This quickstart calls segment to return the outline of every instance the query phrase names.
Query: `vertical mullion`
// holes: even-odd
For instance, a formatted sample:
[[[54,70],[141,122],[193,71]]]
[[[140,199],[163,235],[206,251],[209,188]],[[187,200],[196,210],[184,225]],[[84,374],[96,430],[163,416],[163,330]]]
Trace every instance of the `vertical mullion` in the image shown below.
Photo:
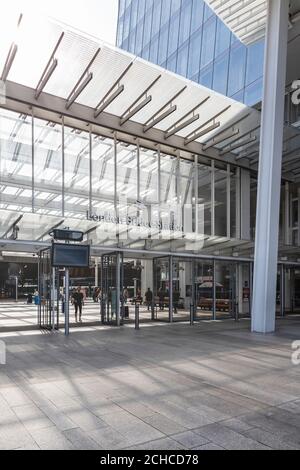
[[[31,118],[32,138],[32,213],[36,212],[35,211],[35,177],[34,173],[35,167],[35,140],[34,117],[34,113],[32,110]]]
[[[92,213],[92,175],[93,171],[92,164],[92,130],[90,126],[89,133],[89,211],[91,215]]]
[[[211,236],[215,236],[215,163],[212,159],[211,166]]]
[[[228,164],[227,167],[227,181],[226,179],[227,187],[227,203],[226,201],[227,207],[226,215],[227,219],[227,238],[230,238],[231,236],[231,181],[230,164]]]
[[[141,182],[140,177],[141,179],[140,164],[140,145],[138,141],[137,144],[137,148],[136,146],[137,156],[137,201],[140,201],[141,199]]]
[[[65,214],[65,132],[64,119],[64,115],[62,118],[62,215],[64,218]]]

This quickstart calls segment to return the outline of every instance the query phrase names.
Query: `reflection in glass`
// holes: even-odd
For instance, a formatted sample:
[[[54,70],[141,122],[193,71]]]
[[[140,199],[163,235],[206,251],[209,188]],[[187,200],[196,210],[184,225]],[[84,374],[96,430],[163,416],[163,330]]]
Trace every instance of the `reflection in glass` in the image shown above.
[[[65,146],[64,151],[64,163],[65,173],[64,177],[65,193],[65,215],[69,217],[84,218],[86,217],[86,213],[89,208],[90,169],[90,150],[89,133],[81,131],[65,126],[65,135],[64,142]]]
[[[61,124],[56,124],[34,118],[34,186],[35,190],[34,195],[34,202],[35,212],[42,214],[56,215],[58,216],[62,215],[62,183],[63,179],[62,170],[62,128]]]
[[[8,111],[1,109],[0,120],[0,150],[1,154],[0,165],[0,208],[14,211],[31,212],[33,208],[32,205],[32,117]]]

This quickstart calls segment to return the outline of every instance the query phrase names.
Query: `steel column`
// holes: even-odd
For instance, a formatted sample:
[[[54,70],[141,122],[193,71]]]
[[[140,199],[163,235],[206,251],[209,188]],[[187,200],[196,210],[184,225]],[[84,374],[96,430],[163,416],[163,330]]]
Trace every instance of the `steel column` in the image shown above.
[[[253,303],[252,310],[252,331],[262,333],[275,332],[276,292],[278,249],[280,196],[283,137],[284,113],[284,98],[286,71],[289,1],[268,0],[268,20],[266,37],[263,104],[259,167],[257,212],[255,254]]]

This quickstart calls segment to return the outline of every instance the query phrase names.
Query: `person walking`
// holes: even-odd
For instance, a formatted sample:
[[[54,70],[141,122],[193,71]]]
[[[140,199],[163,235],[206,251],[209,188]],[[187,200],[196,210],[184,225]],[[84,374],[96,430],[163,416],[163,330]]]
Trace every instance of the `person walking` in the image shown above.
[[[148,311],[150,310],[152,303],[153,298],[153,294],[150,288],[149,287],[145,295],[145,298]]]
[[[180,293],[176,288],[173,292],[173,304],[174,312],[175,314],[179,311],[178,310],[180,299]]]
[[[159,303],[159,307],[160,311],[163,311],[164,309],[164,301],[165,293],[162,287],[161,287],[158,292]]]
[[[81,292],[81,288],[79,287],[73,292],[72,297],[72,301],[75,308],[75,318],[76,324],[78,321],[78,310],[79,312],[79,322],[82,322],[82,309],[84,297],[83,293]]]

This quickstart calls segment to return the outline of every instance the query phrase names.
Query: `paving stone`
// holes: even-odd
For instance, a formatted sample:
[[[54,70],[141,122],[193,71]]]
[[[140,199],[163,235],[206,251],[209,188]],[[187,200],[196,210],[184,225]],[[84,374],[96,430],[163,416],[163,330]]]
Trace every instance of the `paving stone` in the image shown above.
[[[118,431],[123,435],[130,444],[139,444],[141,443],[159,439],[164,437],[164,434],[159,431],[153,427],[145,423],[141,422],[137,424],[121,425],[123,426],[118,427]]]
[[[115,429],[111,428],[106,428],[102,429],[98,429],[94,431],[88,432],[88,436],[92,439],[99,445],[100,449],[110,450],[117,449],[121,449],[127,447],[131,444],[122,434]]]
[[[151,416],[147,417],[144,417],[143,420],[144,421],[149,424],[163,433],[167,435],[169,435],[185,431],[187,429],[183,426],[182,426],[174,421],[159,413],[156,413]]]
[[[172,439],[176,440],[178,442],[188,449],[193,448],[196,446],[200,446],[208,443],[209,441],[198,434],[195,433],[191,431],[187,431],[182,433],[172,435]]]
[[[224,451],[224,448],[213,443],[208,443],[201,446],[197,446],[191,449],[194,449],[192,450],[207,451],[214,451],[219,450]]]
[[[300,444],[296,444],[291,441],[289,441],[288,436],[285,441],[275,435],[262,429],[254,428],[244,432],[244,435],[253,439],[275,450],[300,450]]]
[[[36,430],[48,428],[53,426],[53,422],[35,405],[25,405],[23,406],[14,407],[13,410],[18,418],[23,424],[27,430]]]
[[[29,431],[38,446],[43,450],[71,450],[76,448],[64,435],[63,433],[58,430],[54,427],[50,428],[31,431]]]
[[[248,430],[253,428],[253,425],[247,423],[240,420],[236,418],[232,418],[221,422],[222,426],[225,426],[237,432],[239,432],[248,431]]]
[[[231,430],[219,424],[213,424],[211,425],[205,426],[196,430],[195,431],[208,440],[227,449],[234,450],[253,450],[268,449],[268,447],[252,439],[246,437],[241,434]]]
[[[84,431],[91,431],[96,429],[108,427],[106,423],[88,410],[84,409],[79,409],[72,411],[67,411],[66,415],[70,420],[70,421],[74,423]]]
[[[64,436],[68,439],[76,449],[81,450],[101,450],[101,447],[95,441],[88,437],[86,433],[80,429],[78,428],[74,428],[76,429],[70,429],[63,432]]]
[[[184,446],[170,438],[166,438],[162,439],[145,443],[131,447],[126,448],[129,450],[184,450],[185,448]]]

